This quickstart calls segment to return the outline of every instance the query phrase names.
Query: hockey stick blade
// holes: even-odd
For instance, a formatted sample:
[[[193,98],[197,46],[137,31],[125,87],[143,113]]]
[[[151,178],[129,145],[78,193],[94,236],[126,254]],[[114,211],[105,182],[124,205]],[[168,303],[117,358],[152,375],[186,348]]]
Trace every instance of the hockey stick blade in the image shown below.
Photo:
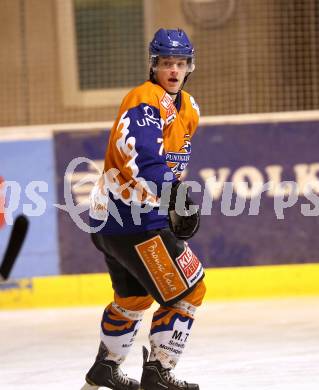
[[[15,220],[8,243],[0,267],[0,279],[6,280],[8,278],[17,258],[26,236],[28,229],[29,224],[28,220],[25,216],[21,214]]]

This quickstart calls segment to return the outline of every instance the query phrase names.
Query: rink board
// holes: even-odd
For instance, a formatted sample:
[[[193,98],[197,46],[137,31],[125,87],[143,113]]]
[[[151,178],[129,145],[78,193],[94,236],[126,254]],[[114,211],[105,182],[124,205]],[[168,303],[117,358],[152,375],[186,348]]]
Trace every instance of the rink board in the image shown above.
[[[288,122],[272,123],[268,121],[264,123],[243,124],[201,125],[192,141],[192,156],[185,179],[193,188],[191,197],[201,210],[201,222],[199,232],[190,241],[191,248],[206,268],[312,263],[318,263],[319,243],[317,236],[319,209],[319,164],[318,155],[319,135],[319,121]],[[74,201],[90,207],[88,201],[91,188],[88,182],[90,177],[102,173],[104,150],[108,137],[108,132],[102,129],[82,131],[58,131],[54,133],[57,203],[65,205],[65,172],[70,161],[82,155],[93,163],[79,163],[73,176],[69,175]],[[98,256],[88,234],[76,227],[73,217],[61,210],[57,210],[57,219],[59,239],[59,265],[61,274],[81,274],[106,272],[103,256]],[[290,195],[291,207],[284,207],[280,200],[283,192]],[[314,191],[312,200],[306,197],[305,182]],[[85,225],[89,226],[88,213],[82,212],[81,217]],[[271,182],[274,189],[262,190],[261,186]],[[219,183],[216,188],[211,181],[214,176]],[[241,183],[246,183],[248,187],[247,191],[242,190]],[[230,202],[229,193],[231,187],[233,202]],[[83,178],[87,178],[84,185],[80,184]]]
[[[200,185],[200,191],[191,193],[196,203],[206,206],[202,210],[201,226],[198,234],[190,240],[191,247],[206,268],[262,266],[272,266],[284,264],[318,263],[319,242],[317,238],[319,207],[319,163],[317,146],[319,142],[319,113],[290,113],[218,118],[202,118],[197,135],[192,141],[193,157],[185,178]],[[13,218],[23,211],[29,218],[30,226],[27,238],[11,275],[15,279],[54,275],[72,275],[105,272],[104,256],[98,253],[91,242],[89,234],[81,230],[73,215],[58,208],[66,203],[64,189],[69,188],[72,201],[88,206],[89,194],[96,176],[103,165],[104,151],[111,123],[86,123],[0,129],[0,175],[8,182],[15,182],[21,189],[20,201],[13,213]],[[285,208],[278,207],[281,190],[294,193],[291,186],[262,192],[258,183],[272,182],[277,185],[283,181],[295,182],[300,190],[293,206]],[[234,213],[233,205],[224,200],[224,184],[231,184],[234,191],[234,200],[246,200],[244,205]],[[27,190],[34,181],[41,182],[48,190],[36,189],[35,193],[45,206],[41,212]],[[0,229],[0,254],[4,252],[12,228],[8,224]],[[73,159],[79,157],[89,159],[89,162],[81,162],[73,173],[66,174],[66,168]],[[238,182],[249,183],[250,197],[244,198]],[[207,185],[214,173],[218,179],[219,188]],[[309,183],[313,195],[310,200],[304,184]],[[252,206],[260,194],[260,206],[257,210]],[[87,223],[88,213],[82,213],[80,220]],[[18,168],[27,165],[27,171]]]
[[[301,265],[291,265],[243,267],[207,269],[205,281],[207,288],[206,300],[225,300],[296,296],[319,295],[319,264],[303,264]],[[0,309],[51,307],[63,307],[78,306],[105,305],[114,298],[110,279],[108,274],[87,274],[85,275],[70,275],[46,277],[39,277],[6,282],[0,286]]]

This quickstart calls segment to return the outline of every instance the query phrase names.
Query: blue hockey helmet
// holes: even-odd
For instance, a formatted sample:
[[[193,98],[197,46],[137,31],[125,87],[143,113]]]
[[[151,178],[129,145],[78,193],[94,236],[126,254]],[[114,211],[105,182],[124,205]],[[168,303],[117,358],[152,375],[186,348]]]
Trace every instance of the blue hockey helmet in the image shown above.
[[[150,56],[180,56],[190,58],[194,58],[194,49],[188,37],[184,31],[180,29],[174,30],[175,29],[168,30],[161,28],[155,34],[153,39],[150,43],[149,48],[149,52]]]

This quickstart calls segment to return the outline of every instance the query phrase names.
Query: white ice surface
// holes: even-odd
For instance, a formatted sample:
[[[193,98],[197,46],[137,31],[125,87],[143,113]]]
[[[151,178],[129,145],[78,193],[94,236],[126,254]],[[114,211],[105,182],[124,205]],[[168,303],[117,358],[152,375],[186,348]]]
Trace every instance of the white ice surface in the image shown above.
[[[200,390],[319,390],[319,297],[303,298],[209,303],[199,309],[192,333],[184,355],[175,371],[177,377],[200,384]],[[93,362],[98,345],[100,319],[103,307],[65,309],[4,311],[0,311],[0,390],[79,390],[84,382],[84,375]],[[150,312],[145,316],[144,323],[133,348],[123,368],[129,375],[138,379],[141,373],[142,359],[141,349],[143,344],[148,345],[147,337],[151,316]]]

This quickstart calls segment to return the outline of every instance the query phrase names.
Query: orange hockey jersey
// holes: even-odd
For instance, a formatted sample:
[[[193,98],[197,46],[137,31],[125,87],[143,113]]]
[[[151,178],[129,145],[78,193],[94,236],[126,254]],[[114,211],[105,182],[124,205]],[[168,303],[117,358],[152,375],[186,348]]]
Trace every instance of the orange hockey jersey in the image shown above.
[[[90,220],[92,231],[100,231],[104,234],[126,234],[166,227],[168,223],[167,215],[159,212],[158,206],[163,183],[177,181],[188,164],[191,153],[191,139],[197,127],[199,119],[199,109],[193,97],[183,90],[178,94],[175,103],[167,92],[160,86],[148,81],[134,89],[125,97],[121,105],[118,116],[112,128],[105,157],[104,173],[93,188],[91,195]]]

